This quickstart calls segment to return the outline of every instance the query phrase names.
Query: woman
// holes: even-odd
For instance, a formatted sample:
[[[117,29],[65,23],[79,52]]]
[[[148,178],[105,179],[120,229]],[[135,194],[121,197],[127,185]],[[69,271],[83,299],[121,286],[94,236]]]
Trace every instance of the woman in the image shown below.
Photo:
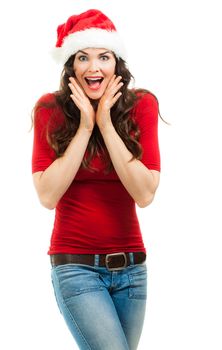
[[[128,88],[132,76],[126,66],[124,47],[114,25],[104,14],[97,10],[89,10],[79,15],[72,16],[62,25],[57,28],[58,40],[53,54],[64,66],[59,91],[41,96],[34,109],[34,138],[32,164],[33,181],[42,205],[49,209],[56,209],[54,226],[49,251],[52,267],[52,278],[56,299],[61,312],[80,349],[109,350],[137,349],[143,325],[146,302],[146,253],[136,212],[135,203],[142,208],[151,203],[159,183],[160,161],[157,132],[158,114],[158,102],[154,95],[143,89],[136,90]]]

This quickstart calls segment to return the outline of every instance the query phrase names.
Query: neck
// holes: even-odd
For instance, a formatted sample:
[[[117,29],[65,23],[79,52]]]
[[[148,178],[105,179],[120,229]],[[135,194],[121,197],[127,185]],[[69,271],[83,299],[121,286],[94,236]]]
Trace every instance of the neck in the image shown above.
[[[90,99],[90,101],[95,111],[96,111],[98,106],[99,100]]]

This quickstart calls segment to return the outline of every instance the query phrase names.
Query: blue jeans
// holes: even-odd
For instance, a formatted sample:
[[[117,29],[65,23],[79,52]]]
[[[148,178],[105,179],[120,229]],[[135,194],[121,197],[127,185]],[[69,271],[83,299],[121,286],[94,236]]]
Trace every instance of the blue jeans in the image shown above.
[[[119,271],[110,271],[105,267],[94,266],[75,264],[68,264],[52,267],[51,273],[54,290],[58,306],[76,342],[81,350],[136,350],[138,345],[143,325],[146,305],[147,283],[147,272],[146,263],[134,265],[131,260],[131,265]]]

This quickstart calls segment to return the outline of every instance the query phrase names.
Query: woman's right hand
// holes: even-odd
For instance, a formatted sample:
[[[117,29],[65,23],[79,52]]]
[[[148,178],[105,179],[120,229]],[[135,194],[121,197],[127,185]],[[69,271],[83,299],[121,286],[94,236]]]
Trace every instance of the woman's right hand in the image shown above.
[[[72,92],[70,96],[79,109],[81,117],[80,122],[79,128],[83,128],[88,130],[92,132],[95,124],[95,119],[96,117],[94,109],[89,99],[81,87],[78,83],[75,78],[71,77],[69,79],[70,81],[69,86]]]

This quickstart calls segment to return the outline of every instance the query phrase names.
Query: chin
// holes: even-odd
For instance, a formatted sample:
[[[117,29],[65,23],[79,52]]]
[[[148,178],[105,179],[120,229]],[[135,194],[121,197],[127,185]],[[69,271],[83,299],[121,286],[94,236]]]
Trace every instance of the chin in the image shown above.
[[[95,97],[91,96],[88,96],[90,99],[91,100],[97,101],[100,100],[100,99],[102,96],[97,97],[93,96]]]
[[[103,95],[104,91],[102,92],[98,92],[90,93],[85,91],[85,92],[90,99],[93,100],[99,100]]]

